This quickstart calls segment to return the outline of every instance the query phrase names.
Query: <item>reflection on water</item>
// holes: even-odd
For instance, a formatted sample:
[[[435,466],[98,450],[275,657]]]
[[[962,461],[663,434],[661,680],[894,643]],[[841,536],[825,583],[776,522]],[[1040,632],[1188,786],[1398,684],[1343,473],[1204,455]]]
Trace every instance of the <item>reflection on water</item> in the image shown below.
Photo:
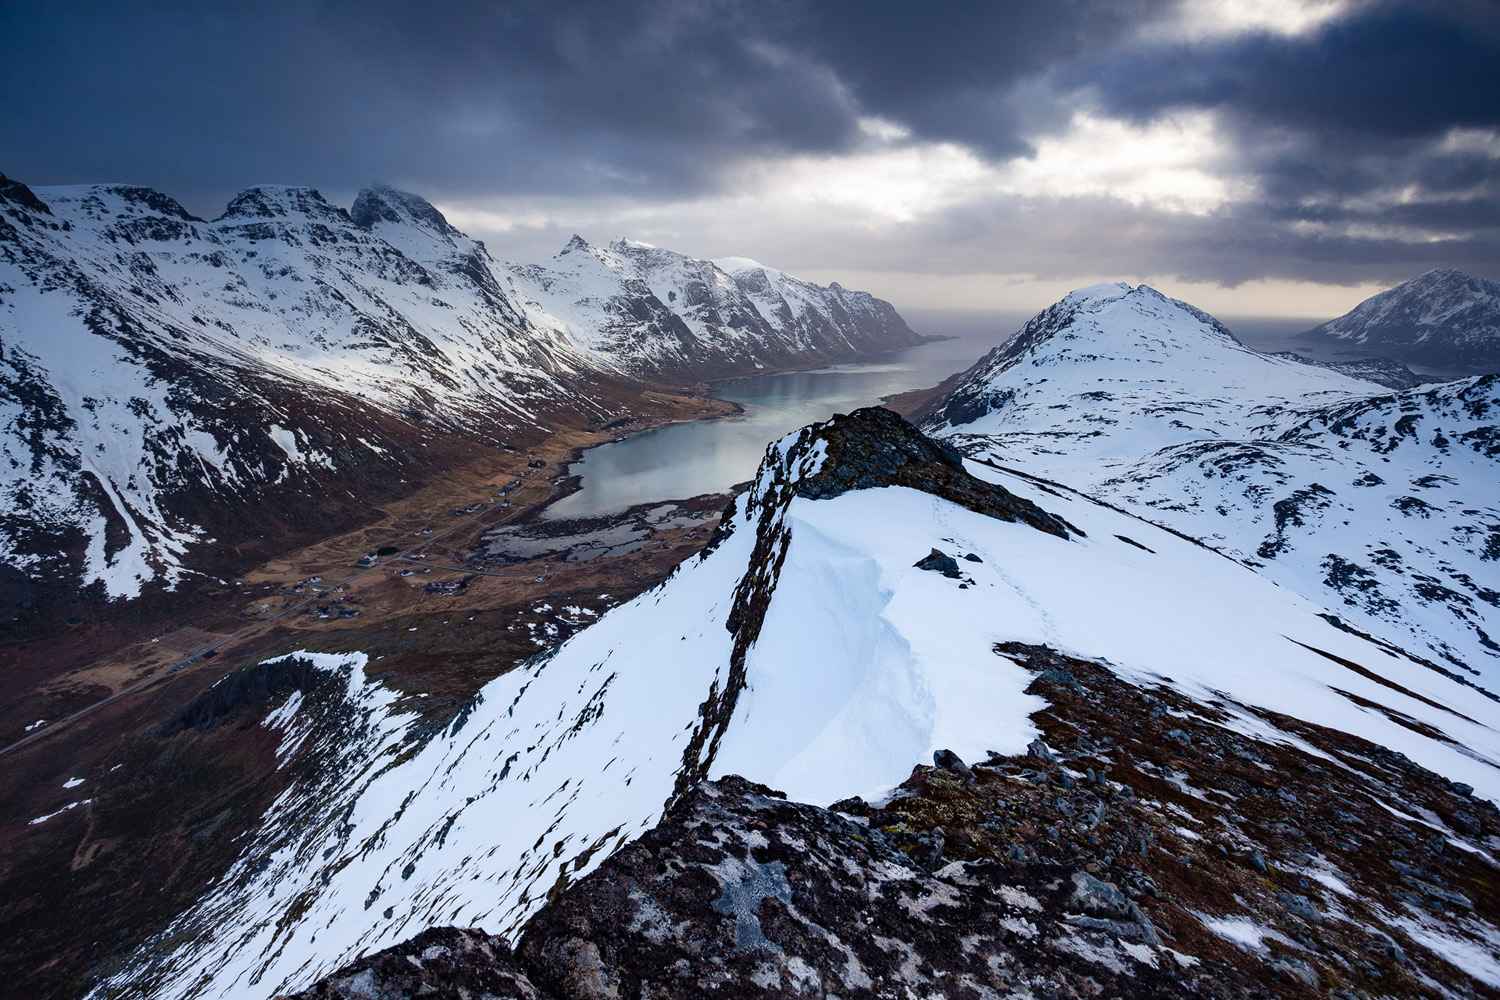
[[[550,507],[547,518],[583,518],[612,513],[637,504],[722,491],[753,476],[769,443],[804,425],[878,402],[882,396],[932,385],[967,366],[1016,331],[1026,317],[995,315],[980,317],[956,317],[940,327],[935,321],[912,326],[921,332],[955,337],[816,371],[777,374],[715,384],[715,395],[741,404],[746,411],[742,417],[671,425],[590,449],[570,470],[581,477],[582,489]]]

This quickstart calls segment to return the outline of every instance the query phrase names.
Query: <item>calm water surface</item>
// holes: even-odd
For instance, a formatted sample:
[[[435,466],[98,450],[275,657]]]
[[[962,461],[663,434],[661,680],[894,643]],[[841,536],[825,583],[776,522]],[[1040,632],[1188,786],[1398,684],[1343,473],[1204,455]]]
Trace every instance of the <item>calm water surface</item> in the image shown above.
[[[714,395],[742,404],[746,412],[741,417],[670,425],[590,449],[570,470],[581,477],[581,489],[548,509],[548,518],[578,518],[606,515],[637,504],[722,491],[753,477],[769,443],[804,425],[877,402],[882,396],[932,385],[965,368],[1020,328],[1026,315],[957,315],[908,320],[919,333],[955,338],[856,360],[816,371],[783,373],[714,384]]]

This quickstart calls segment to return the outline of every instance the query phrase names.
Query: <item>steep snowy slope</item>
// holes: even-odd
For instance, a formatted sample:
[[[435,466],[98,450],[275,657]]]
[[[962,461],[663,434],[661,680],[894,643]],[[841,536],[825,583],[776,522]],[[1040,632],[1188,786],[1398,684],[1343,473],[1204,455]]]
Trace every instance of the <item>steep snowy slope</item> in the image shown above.
[[[1500,686],[1500,494],[1500,380],[1486,376],[1393,393],[1329,369],[1247,350],[1211,317],[1143,286],[1105,285],[1077,291],[1030,321],[1017,337],[981,360],[929,414],[924,425],[969,453],[1107,498],[1209,544],[1333,610],[1360,628]]]
[[[68,566],[113,597],[135,596],[147,581],[173,582],[197,562],[185,558],[190,546],[246,523],[262,530],[308,506],[305,499],[394,482],[439,460],[422,454],[439,428],[484,440],[535,427],[537,408],[586,405],[592,368],[562,337],[525,326],[500,293],[482,250],[441,222],[372,211],[390,192],[364,192],[367,229],[307,189],[255,188],[238,195],[221,218],[210,223],[192,218],[169,198],[148,189],[104,186],[31,190],[8,181],[0,193],[0,401],[5,416],[0,477],[0,559],[35,576],[59,577]]]
[[[1414,363],[1477,372],[1500,371],[1500,282],[1473,277],[1451,268],[1440,268],[1426,273],[1364,301],[1347,314],[1299,335],[1302,339],[1389,356]]]
[[[756,482],[710,549],[658,588],[617,609],[531,665],[494,681],[441,733],[417,740],[378,689],[361,682],[362,655],[321,661],[348,674],[347,694],[321,700],[293,695],[265,723],[283,732],[285,761],[299,773],[235,868],[96,996],[262,996],[305,985],[348,960],[440,924],[478,927],[510,936],[545,902],[647,828],[699,778],[738,773],[814,803],[886,793],[940,748],[970,759],[1023,752],[1039,733],[1030,716],[1045,705],[1007,643],[1040,644],[1099,663],[1133,682],[1186,699],[1253,744],[1307,747],[1286,728],[1303,719],[1384,745],[1492,800],[1500,798],[1500,705],[1392,649],[1333,627],[1311,603],[1193,542],[1083,497],[959,459],[886,411],[866,410],[797,432],[771,447]]]
[[[750,374],[758,370],[802,366],[859,352],[895,349],[922,342],[887,302],[834,285],[824,288],[738,257],[709,262],[635,241],[620,240],[598,248],[577,236],[547,264],[511,265],[508,287],[523,302],[528,318],[539,326],[562,329],[594,359],[631,374],[662,373],[690,379]]]

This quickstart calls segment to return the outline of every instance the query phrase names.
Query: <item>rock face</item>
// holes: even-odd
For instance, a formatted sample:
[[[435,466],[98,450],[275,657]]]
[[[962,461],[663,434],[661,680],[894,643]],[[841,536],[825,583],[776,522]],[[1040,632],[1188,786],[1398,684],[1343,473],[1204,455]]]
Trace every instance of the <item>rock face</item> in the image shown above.
[[[1053,701],[1040,720],[1047,740],[1025,756],[993,756],[970,767],[948,753],[945,767],[918,767],[883,807],[852,798],[826,809],[790,802],[773,790],[733,776],[696,786],[654,828],[545,906],[527,923],[514,956],[499,941],[454,928],[431,932],[337,972],[298,997],[457,995],[483,981],[495,995],[570,1000],[821,995],[852,997],[926,996],[1313,997],[1496,995],[1500,982],[1482,956],[1500,904],[1488,888],[1500,874],[1481,845],[1500,836],[1500,811],[1387,750],[1319,727],[1298,727],[1302,748],[1249,741],[1185,698],[1125,682],[1106,668],[1039,646],[1009,645],[999,651],[1037,676],[1032,688]]]
[[[497,1000],[549,1000],[533,986],[503,941],[483,933],[457,928],[432,928],[397,946],[354,963],[294,997],[300,1000],[402,1000],[424,997],[465,1000],[493,997]]]
[[[1400,361],[1461,371],[1489,373],[1500,370],[1500,282],[1470,276],[1450,267],[1425,273],[1361,303],[1345,315],[1298,335],[1305,340],[1391,357]]]
[[[958,377],[946,395],[930,403],[923,428],[973,457],[1030,473],[1111,501],[1206,543],[1345,617],[1359,628],[1500,689],[1500,594],[1492,581],[1500,548],[1500,507],[1491,484],[1500,478],[1500,381],[1492,375],[1391,390],[1374,385],[1360,363],[1321,365],[1250,351],[1207,314],[1144,287],[1105,284],[1073,293],[1031,320],[1017,336]]]
[[[873,823],[786,801],[770,789],[732,778],[698,787],[658,828],[618,854],[597,874],[538,913],[522,938],[519,957],[536,985],[558,998],[836,995],[850,997],[917,995],[982,996],[1044,983],[1057,992],[1103,988],[1111,997],[1273,996],[1268,990],[1239,988],[1250,983],[1220,964],[1174,956],[1161,945],[1149,918],[1117,888],[1068,865],[942,860],[941,831],[924,857],[904,852]]]

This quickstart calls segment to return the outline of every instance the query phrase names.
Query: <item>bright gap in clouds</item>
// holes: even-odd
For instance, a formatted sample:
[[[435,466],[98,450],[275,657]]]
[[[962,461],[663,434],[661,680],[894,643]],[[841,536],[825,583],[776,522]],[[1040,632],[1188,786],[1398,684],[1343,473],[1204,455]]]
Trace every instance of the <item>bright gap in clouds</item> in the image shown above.
[[[856,209],[873,229],[890,222],[910,222],[963,202],[1002,194],[1026,198],[1112,197],[1133,205],[1202,215],[1241,194],[1244,185],[1225,175],[1226,157],[1209,112],[1194,112],[1169,116],[1141,125],[1082,112],[1075,114],[1064,132],[1037,140],[1034,155],[998,164],[988,163],[963,146],[949,143],[891,144],[886,148],[839,156],[804,156],[755,162],[742,168],[733,187],[750,192],[763,204],[841,206]]]
[[[1163,35],[1174,40],[1196,41],[1245,33],[1253,31],[1291,36],[1305,34],[1339,17],[1352,7],[1350,0],[1182,0],[1165,23],[1150,25],[1148,31],[1159,38]]]
[[[995,190],[1024,197],[1064,198],[1102,195],[1163,210],[1205,214],[1248,192],[1246,184],[1226,175],[1227,158],[1209,112],[1192,112],[1164,117],[1143,126],[1080,112],[1075,114],[1066,133],[1038,140],[1034,157],[1011,161],[997,171]]]
[[[782,217],[800,226],[825,225],[878,231],[922,220],[960,205],[1001,197],[1048,199],[1103,197],[1169,212],[1207,213],[1245,194],[1245,183],[1224,175],[1227,157],[1208,112],[1173,115],[1142,125],[1080,112],[1062,133],[1038,140],[1034,155],[994,165],[955,143],[912,143],[901,127],[873,119],[862,124],[871,141],[865,150],[834,156],[801,155],[745,161],[725,173],[722,193],[688,201],[649,203],[610,197],[510,199],[500,204],[448,204],[441,207],[455,225],[478,234],[575,228],[624,233],[691,227],[691,217],[711,220],[751,213],[760,218]]]

